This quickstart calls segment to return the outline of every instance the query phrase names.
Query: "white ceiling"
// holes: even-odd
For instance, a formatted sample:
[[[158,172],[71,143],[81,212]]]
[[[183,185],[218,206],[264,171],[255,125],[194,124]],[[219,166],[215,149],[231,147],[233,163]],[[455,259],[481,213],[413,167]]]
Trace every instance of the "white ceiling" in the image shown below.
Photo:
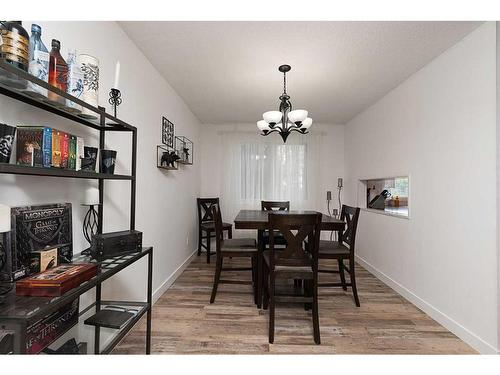
[[[307,109],[315,122],[330,123],[345,123],[481,24],[480,22],[119,22],[124,30],[183,99],[202,123],[240,123],[258,121],[264,111],[276,109],[282,89],[282,75],[277,69],[280,64],[291,64],[292,70],[287,74],[288,90],[294,109]]]

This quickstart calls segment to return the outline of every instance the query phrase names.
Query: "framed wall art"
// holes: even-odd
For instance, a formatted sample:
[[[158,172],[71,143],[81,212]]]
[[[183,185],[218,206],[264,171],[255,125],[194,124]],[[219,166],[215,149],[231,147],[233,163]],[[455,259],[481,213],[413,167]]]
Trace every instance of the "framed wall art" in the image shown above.
[[[162,143],[170,147],[174,147],[174,124],[164,117],[162,117]]]

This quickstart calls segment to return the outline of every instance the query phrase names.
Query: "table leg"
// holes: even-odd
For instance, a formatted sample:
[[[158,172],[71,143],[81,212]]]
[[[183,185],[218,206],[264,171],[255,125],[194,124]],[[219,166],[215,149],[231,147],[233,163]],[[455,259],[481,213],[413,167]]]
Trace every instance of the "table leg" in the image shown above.
[[[263,231],[258,229],[258,246],[257,269],[257,306],[259,309],[262,307],[263,275],[263,245],[264,247],[263,240]]]

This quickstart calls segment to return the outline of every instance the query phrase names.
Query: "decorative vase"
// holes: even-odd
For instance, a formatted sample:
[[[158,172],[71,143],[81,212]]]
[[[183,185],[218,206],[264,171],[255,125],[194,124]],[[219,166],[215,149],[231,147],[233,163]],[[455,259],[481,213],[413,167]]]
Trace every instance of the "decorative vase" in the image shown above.
[[[78,64],[83,74],[83,87],[82,100],[91,105],[97,108],[98,106],[99,77],[99,62],[97,58],[86,54],[82,54],[78,56]],[[83,107],[81,116],[86,118],[97,119],[96,112],[95,112]]]
[[[84,156],[81,160],[81,170],[95,172],[95,170],[97,158],[98,149],[93,147],[84,146]]]
[[[116,161],[116,156],[117,152],[113,150],[101,150],[100,168],[100,172],[106,174],[114,174],[114,172]]]
[[[10,158],[12,151],[12,147],[14,140],[16,128],[5,124],[0,123],[0,163],[10,163]]]
[[[31,31],[29,57],[29,65],[28,72],[35,77],[47,83],[49,78],[49,64],[50,56],[48,51],[41,38],[42,28],[36,24],[32,24]],[[28,82],[28,86],[26,93],[32,96],[46,98],[47,96],[47,89],[36,84]]]
[[[68,62],[68,80],[67,93],[81,100],[82,100],[83,90],[83,84],[84,80],[82,71],[79,64],[77,62],[77,56],[76,51],[73,51],[68,54],[67,64]],[[67,106],[68,111],[72,112],[77,114],[82,112],[82,107],[78,104],[70,100],[67,100]]]

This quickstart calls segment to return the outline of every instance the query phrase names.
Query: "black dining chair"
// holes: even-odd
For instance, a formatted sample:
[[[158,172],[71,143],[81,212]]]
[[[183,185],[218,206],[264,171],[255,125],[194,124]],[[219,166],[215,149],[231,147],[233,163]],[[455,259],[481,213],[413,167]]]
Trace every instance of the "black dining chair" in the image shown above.
[[[223,226],[220,208],[218,205],[212,205],[212,216],[214,217],[216,245],[216,266],[210,303],[214,303],[217,293],[218,285],[223,283],[230,284],[248,284],[248,281],[232,280],[220,280],[221,271],[252,271],[252,282],[254,297],[254,302],[257,303],[257,258],[258,254],[257,243],[254,238],[246,238],[228,239],[224,240],[222,235],[223,231]],[[251,259],[251,267],[241,267],[223,268],[223,261],[225,257],[232,258],[242,257]]]
[[[275,302],[293,302],[307,304],[312,304],[312,311],[314,340],[316,344],[320,344],[320,335],[318,301],[318,252],[322,213],[302,214],[293,214],[281,215],[277,213],[269,213],[270,241],[269,251],[264,253],[264,298],[263,305],[264,309],[269,308],[269,343],[274,343],[275,313]],[[276,287],[276,280],[295,280],[298,279],[304,280],[303,294],[296,294],[297,288],[293,288],[293,293],[277,294]],[[282,250],[276,252],[274,230],[279,230],[287,242],[286,247]],[[304,251],[303,245],[305,238],[309,238],[309,252]]]
[[[349,285],[352,289],[356,306],[359,307],[360,303],[357,290],[355,272],[355,243],[358,221],[360,213],[360,208],[343,205],[341,212],[341,220],[345,221],[346,225],[345,230],[338,233],[338,241],[321,240],[319,243],[318,257],[320,261],[323,259],[336,259],[338,263],[338,270],[334,270],[323,268],[318,271],[320,273],[332,273],[340,275],[341,283],[319,283],[318,287],[342,287],[345,291]],[[346,282],[345,272],[349,273],[349,282]],[[348,260],[348,266],[343,262]]]
[[[200,256],[201,254],[202,247],[206,249],[207,255],[207,263],[210,263],[210,256],[216,253],[211,253],[211,241],[212,235],[215,231],[215,225],[212,210],[213,206],[220,207],[219,198],[197,198],[198,220],[198,230],[199,232],[198,249],[197,255]],[[232,239],[232,224],[222,222],[222,236],[224,231],[228,231],[228,238]],[[207,240],[204,245],[203,240]]]

